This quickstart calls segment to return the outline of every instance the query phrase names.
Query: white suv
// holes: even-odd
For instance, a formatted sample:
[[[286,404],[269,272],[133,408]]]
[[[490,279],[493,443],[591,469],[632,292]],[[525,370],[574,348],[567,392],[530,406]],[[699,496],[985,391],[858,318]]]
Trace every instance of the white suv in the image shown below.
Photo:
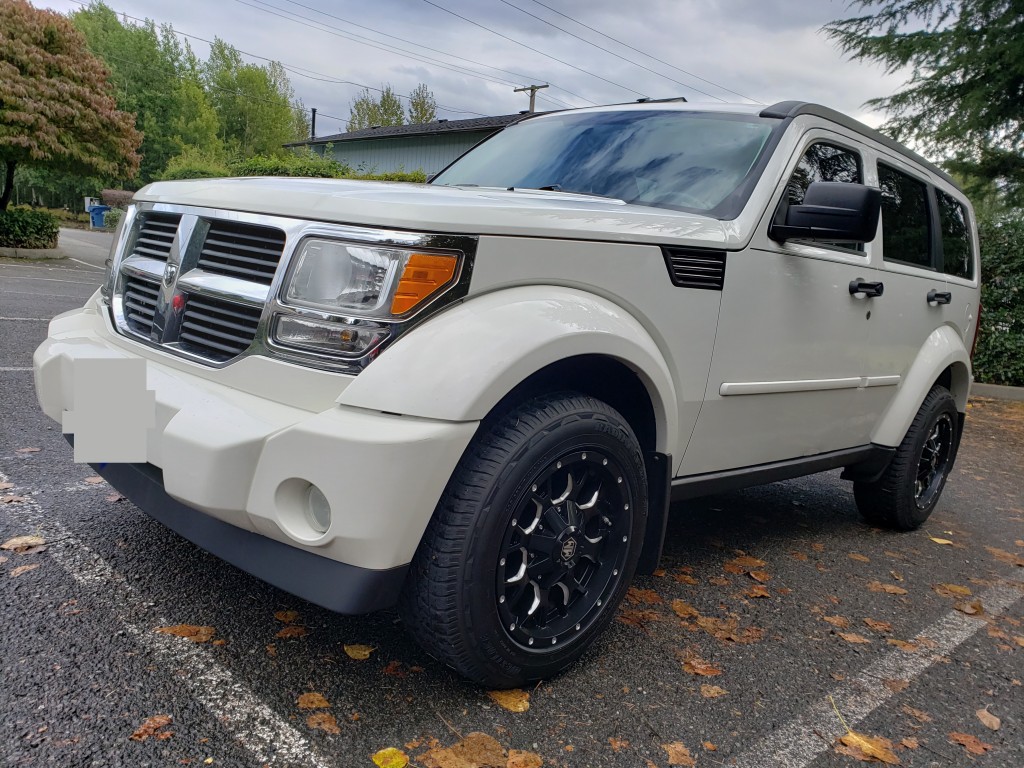
[[[904,147],[832,110],[796,101],[760,107],[649,102],[530,116],[480,144],[424,186],[306,179],[229,179],[155,183],[138,192],[114,244],[107,283],[82,309],[56,318],[34,358],[39,403],[80,448],[138,430],[138,449],[85,456],[108,481],[149,514],[216,555],[294,594],[339,612],[358,613],[398,604],[407,626],[429,652],[471,679],[493,686],[513,686],[566,669],[608,624],[634,574],[655,569],[671,501],[842,467],[858,506],[870,523],[908,530],[921,524],[935,506],[956,456],[971,379],[970,352],[980,311],[977,237],[970,204],[948,175]],[[79,397],[86,371],[106,370],[106,411]],[[149,422],[136,412],[148,389],[152,391]],[[132,361],[145,376],[121,376]]]

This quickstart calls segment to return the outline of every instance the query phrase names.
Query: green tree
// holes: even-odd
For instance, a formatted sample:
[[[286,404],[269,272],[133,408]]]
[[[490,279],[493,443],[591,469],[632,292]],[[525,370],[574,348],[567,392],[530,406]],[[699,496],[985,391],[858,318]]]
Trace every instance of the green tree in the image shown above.
[[[0,5],[0,158],[5,170],[0,209],[5,211],[12,195],[17,164],[39,165],[73,174],[118,177],[135,175],[140,159],[136,152],[142,141],[131,114],[118,110],[103,63],[90,53],[83,37],[65,17],[48,10],[37,10],[25,0],[1,0]]]
[[[379,96],[375,96],[368,88],[364,88],[351,105],[347,130],[351,132],[375,126],[392,126],[405,124],[405,114],[399,97],[388,83],[382,87]]]
[[[824,32],[853,58],[881,62],[890,73],[908,67],[913,71],[904,88],[891,96],[872,99],[868,104],[888,111],[890,118],[883,128],[902,140],[912,139],[928,152],[945,156],[948,168],[976,181],[981,188],[994,181],[1011,204],[1024,205],[1024,4],[1019,0],[854,0],[852,5],[865,13],[825,25]]]
[[[418,124],[427,123],[435,120],[437,115],[437,103],[433,94],[425,84],[421,83],[410,93],[408,111],[408,120],[410,124]]]
[[[259,154],[277,155],[284,152],[283,144],[308,137],[309,127],[305,109],[295,96],[284,68],[277,61],[264,66],[245,63],[237,50],[219,38],[215,38],[203,70],[204,83],[218,117],[220,126],[220,135],[229,152],[244,158]]]

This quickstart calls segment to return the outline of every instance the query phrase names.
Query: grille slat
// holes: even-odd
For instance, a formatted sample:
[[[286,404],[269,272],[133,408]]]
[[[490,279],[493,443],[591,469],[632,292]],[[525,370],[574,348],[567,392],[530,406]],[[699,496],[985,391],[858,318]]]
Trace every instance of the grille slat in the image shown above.
[[[246,350],[254,340],[262,312],[260,308],[250,307],[206,296],[191,295],[186,300],[179,337],[182,348],[189,352],[217,361],[223,361],[235,356]]]
[[[671,280],[675,286],[719,291],[723,289],[726,265],[726,252],[684,248],[670,248],[666,247],[662,249]]]
[[[270,285],[280,261],[285,241],[284,233],[273,228],[216,220],[211,223],[201,251],[198,266],[205,271],[243,278],[266,285]]]
[[[123,296],[123,303],[126,319],[131,330],[143,336],[149,336],[152,329],[159,289],[157,285],[132,277],[125,281]]]
[[[151,213],[141,215],[137,236],[133,249],[135,253],[167,262],[168,257],[181,216],[176,214]]]

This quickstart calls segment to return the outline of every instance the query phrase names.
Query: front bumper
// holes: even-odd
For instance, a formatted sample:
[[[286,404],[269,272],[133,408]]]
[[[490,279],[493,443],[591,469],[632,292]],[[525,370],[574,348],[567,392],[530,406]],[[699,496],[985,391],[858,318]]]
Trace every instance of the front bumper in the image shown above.
[[[37,394],[44,412],[59,422],[75,405],[75,371],[81,360],[144,359],[147,389],[155,392],[155,426],[147,432],[145,461],[134,464],[95,464],[97,471],[146,512],[209,551],[275,585],[335,610],[356,611],[391,601],[451,473],[476,430],[477,422],[444,422],[340,406],[333,402],[350,378],[256,356],[246,358],[244,383],[233,365],[219,371],[168,356],[113,333],[106,312],[93,301],[85,308],[56,318],[34,357]],[[319,535],[308,523],[301,489],[315,484],[330,501],[332,517],[328,532]],[[111,377],[105,396],[110,403],[138,398],[125,382]],[[122,414],[114,406],[102,415],[104,424],[115,424]],[[358,594],[380,589],[388,596],[366,602]],[[351,593],[330,599],[331,591]]]

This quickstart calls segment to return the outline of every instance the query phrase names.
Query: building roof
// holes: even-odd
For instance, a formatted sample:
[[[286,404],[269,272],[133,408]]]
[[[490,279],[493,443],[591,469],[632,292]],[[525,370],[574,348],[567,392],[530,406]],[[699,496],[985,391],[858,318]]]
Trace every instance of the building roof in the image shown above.
[[[459,120],[437,120],[428,123],[373,127],[355,131],[319,137],[314,139],[291,143],[284,146],[303,146],[330,143],[337,143],[358,140],[392,137],[424,136],[471,131],[493,131],[504,127],[524,117],[522,113],[506,115]]]

